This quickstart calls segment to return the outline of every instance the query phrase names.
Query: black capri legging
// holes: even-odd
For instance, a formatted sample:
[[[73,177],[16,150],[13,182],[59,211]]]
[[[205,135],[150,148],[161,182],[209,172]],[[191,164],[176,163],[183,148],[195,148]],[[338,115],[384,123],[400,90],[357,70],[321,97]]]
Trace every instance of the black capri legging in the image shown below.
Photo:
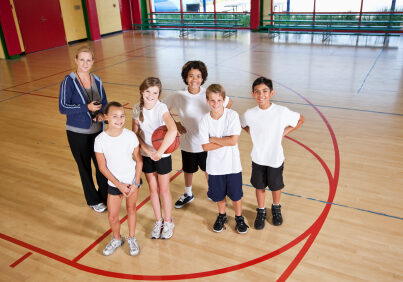
[[[94,144],[96,136],[101,132],[91,134],[86,134],[78,133],[67,130],[67,136],[71,151],[73,155],[78,167],[84,193],[87,203],[90,206],[98,204],[102,202],[106,202],[107,198],[108,185],[106,177],[99,170],[94,151]],[[96,178],[99,188],[98,191],[95,187],[92,175],[91,158],[96,168]]]

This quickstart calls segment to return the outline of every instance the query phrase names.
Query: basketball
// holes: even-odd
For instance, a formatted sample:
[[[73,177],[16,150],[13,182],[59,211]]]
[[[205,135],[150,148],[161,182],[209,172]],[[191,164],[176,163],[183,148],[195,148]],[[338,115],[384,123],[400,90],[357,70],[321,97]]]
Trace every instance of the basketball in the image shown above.
[[[166,126],[164,126],[166,125],[158,127],[153,133],[152,136],[152,143],[153,147],[157,150],[159,149],[168,130]],[[180,135],[178,131],[177,134],[173,142],[164,153],[167,154],[174,152],[179,146],[180,142]]]

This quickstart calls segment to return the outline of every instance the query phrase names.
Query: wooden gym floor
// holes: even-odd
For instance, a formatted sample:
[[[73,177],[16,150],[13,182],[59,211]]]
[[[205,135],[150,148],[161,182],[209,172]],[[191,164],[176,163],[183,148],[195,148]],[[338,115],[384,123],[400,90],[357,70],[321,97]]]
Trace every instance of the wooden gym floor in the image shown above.
[[[99,41],[66,46],[27,55],[17,60],[0,60],[0,154],[2,158],[0,165],[1,188],[0,193],[0,281],[117,281],[121,279],[151,280],[184,279],[202,281],[272,281],[276,280],[307,281],[403,281],[403,71],[403,51],[400,39],[395,39],[395,46],[386,48],[366,46],[347,40],[347,44],[298,43],[284,36],[273,40],[263,34],[240,31],[236,37],[222,38],[221,34],[200,32],[180,40],[176,32],[141,33],[132,31],[106,37]],[[275,101],[303,114],[306,120],[303,126],[283,141],[286,157],[284,177],[286,186],[282,198],[284,224],[279,228],[268,223],[262,232],[250,228],[247,235],[239,235],[234,230],[234,210],[228,207],[229,223],[225,232],[217,234],[211,230],[217,213],[216,205],[206,198],[207,185],[202,172],[195,175],[193,188],[196,200],[185,208],[173,211],[176,228],[173,238],[165,241],[148,239],[154,220],[146,184],[139,194],[137,236],[141,249],[139,257],[129,257],[126,245],[110,257],[102,256],[102,250],[110,238],[107,213],[98,214],[86,206],[76,166],[67,143],[65,131],[65,117],[58,113],[59,83],[74,67],[74,51],[86,43],[94,48],[96,56],[94,72],[102,78],[109,101],[116,100],[126,105],[127,111],[126,127],[131,128],[130,108],[139,100],[138,86],[146,76],[159,76],[163,83],[163,94],[167,95],[185,87],[180,77],[181,66],[188,60],[203,60],[209,68],[208,83],[221,83],[234,101],[233,108],[240,113],[256,105],[250,94],[251,83],[258,76],[263,75],[273,79],[276,92]],[[251,140],[243,131],[239,143],[243,167],[244,188],[243,213],[249,226],[253,226],[256,204],[254,189],[249,185]],[[173,153],[173,167],[171,189],[174,201],[183,193],[184,180],[180,172],[180,151]],[[122,235],[128,235],[126,221],[122,226]],[[266,203],[270,207],[271,197],[268,192]],[[121,216],[124,221],[125,211],[122,205]]]

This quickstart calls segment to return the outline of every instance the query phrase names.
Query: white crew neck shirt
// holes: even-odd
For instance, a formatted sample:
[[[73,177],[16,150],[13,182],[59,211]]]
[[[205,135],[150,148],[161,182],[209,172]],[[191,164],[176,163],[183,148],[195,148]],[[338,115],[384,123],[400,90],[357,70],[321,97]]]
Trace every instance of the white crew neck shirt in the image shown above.
[[[240,135],[242,129],[241,126],[238,113],[230,109],[224,108],[224,114],[217,120],[212,118],[210,113],[204,115],[200,123],[200,129],[201,143],[204,144],[210,143],[209,140],[210,137],[216,137],[220,138],[235,135]],[[237,144],[233,146],[225,146],[215,150],[208,151],[206,163],[206,172],[210,175],[223,175],[237,173],[241,172],[242,170],[238,146]]]
[[[210,112],[209,106],[206,100],[206,89],[200,86],[200,92],[196,94],[191,94],[186,87],[185,90],[172,94],[164,99],[164,102],[170,110],[175,109],[180,117],[180,121],[185,128],[187,132],[181,135],[180,149],[187,152],[196,153],[203,152],[199,134],[199,127],[200,121],[204,115]],[[224,107],[228,106],[229,98],[227,95],[224,103]]]
[[[272,103],[270,107],[264,110],[259,108],[259,106],[249,109],[241,116],[241,123],[242,127],[249,126],[253,147],[251,154],[252,161],[257,164],[277,168],[281,166],[285,159],[282,144],[283,134],[286,127],[290,126],[295,127],[300,119],[300,114],[292,111],[285,107]]]
[[[153,108],[149,109],[143,108],[143,115],[144,119],[142,123],[140,120],[140,107],[137,103],[133,108],[133,119],[135,119],[139,122],[140,128],[142,132],[141,136],[146,144],[147,145],[154,150],[152,144],[152,135],[155,130],[159,127],[165,125],[165,123],[163,119],[163,115],[167,112],[169,112],[167,106],[163,102],[157,101]],[[162,157],[166,157],[171,154],[163,154]],[[143,156],[147,156],[142,150],[141,152]]]
[[[106,165],[109,170],[116,179],[123,183],[130,184],[134,183],[135,178],[136,162],[133,158],[133,150],[140,144],[134,132],[125,128],[124,127],[122,133],[118,136],[114,137],[110,136],[104,131],[97,136],[95,140],[94,149],[95,152],[104,154],[106,161]],[[111,186],[116,187],[109,179],[107,183]]]

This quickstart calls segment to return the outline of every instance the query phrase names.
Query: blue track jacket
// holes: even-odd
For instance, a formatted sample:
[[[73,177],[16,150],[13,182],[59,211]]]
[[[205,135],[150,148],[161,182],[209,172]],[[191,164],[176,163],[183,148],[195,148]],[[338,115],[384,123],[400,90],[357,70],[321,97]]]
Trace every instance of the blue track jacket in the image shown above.
[[[89,111],[88,112],[87,99],[84,90],[81,86],[74,72],[73,72],[68,75],[66,75],[60,86],[59,103],[59,110],[61,114],[65,114],[67,117],[67,125],[85,129],[89,129],[93,121],[92,120]],[[97,76],[93,74],[94,80],[101,98],[102,107],[100,111],[102,112],[107,103],[107,100],[101,79]]]

